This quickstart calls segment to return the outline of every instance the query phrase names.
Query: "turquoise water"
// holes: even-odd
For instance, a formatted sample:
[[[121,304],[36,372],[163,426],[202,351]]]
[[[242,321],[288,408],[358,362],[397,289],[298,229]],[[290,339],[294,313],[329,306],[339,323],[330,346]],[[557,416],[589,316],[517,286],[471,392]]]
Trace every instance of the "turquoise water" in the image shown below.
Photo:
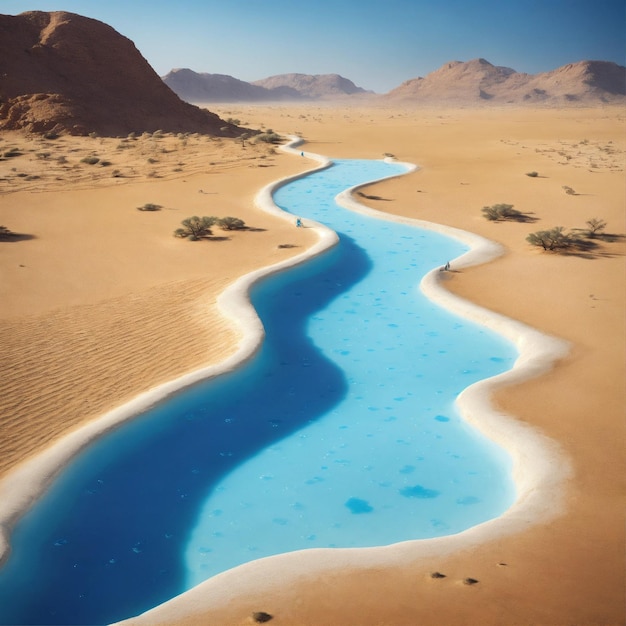
[[[236,372],[193,387],[95,443],[76,460],[15,529],[12,558],[0,572],[0,624],[102,624],[134,615],[162,602],[210,576],[256,558],[305,548],[385,545],[400,541],[455,533],[501,514],[515,499],[508,455],[468,427],[455,412],[454,399],[467,385],[510,368],[517,356],[513,346],[493,333],[451,315],[424,298],[416,287],[425,273],[464,252],[463,244],[438,234],[349,212],[336,206],[333,197],[349,186],[405,171],[401,165],[372,161],[339,161],[332,167],[281,187],[274,200],[296,216],[321,221],[340,233],[340,244],[313,261],[260,282],[251,297],[266,327],[266,340],[257,357]]]

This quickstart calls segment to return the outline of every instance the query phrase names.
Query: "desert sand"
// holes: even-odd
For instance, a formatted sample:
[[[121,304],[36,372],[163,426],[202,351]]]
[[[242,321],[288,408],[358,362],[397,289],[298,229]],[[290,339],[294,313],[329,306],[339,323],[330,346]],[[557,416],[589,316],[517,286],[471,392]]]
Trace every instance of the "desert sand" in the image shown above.
[[[250,624],[255,610],[273,615],[272,624],[592,625],[624,623],[624,373],[625,133],[623,109],[615,107],[565,110],[508,108],[420,110],[309,105],[233,106],[210,109],[248,125],[303,136],[307,151],[340,158],[381,158],[387,154],[419,165],[417,172],[363,189],[357,200],[374,209],[463,229],[500,243],[504,253],[488,264],[446,272],[445,286],[454,294],[567,342],[570,350],[550,372],[530,381],[496,390],[492,405],[552,441],[572,474],[554,498],[560,505],[551,520],[521,519],[515,534],[490,536],[487,531],[472,546],[444,540],[418,557],[407,557],[400,544],[385,563],[355,568],[336,558],[286,579],[267,562],[254,586],[238,586],[237,570],[227,574],[228,595],[213,594],[210,581],[128,624]],[[243,335],[238,325],[220,314],[216,299],[226,286],[249,271],[298,255],[315,243],[316,234],[253,206],[257,191],[273,180],[314,167],[313,160],[276,152],[267,147],[196,136],[145,136],[126,140],[92,137],[45,140],[7,132],[1,136],[0,153],[19,152],[0,161],[0,223],[21,236],[0,242],[2,347],[0,468],[7,481],[33,457],[75,429],[158,385],[233,355]],[[543,252],[524,241],[527,233],[556,226],[583,228],[590,217],[607,221],[606,234],[591,241],[593,247],[561,254]],[[171,236],[182,219],[194,214],[241,217],[251,230],[223,233],[225,240],[190,243]],[[483,219],[482,206],[509,202],[535,221],[493,223]],[[136,211],[147,202],[162,205],[159,211]],[[92,165],[81,161],[91,154],[101,161]]]

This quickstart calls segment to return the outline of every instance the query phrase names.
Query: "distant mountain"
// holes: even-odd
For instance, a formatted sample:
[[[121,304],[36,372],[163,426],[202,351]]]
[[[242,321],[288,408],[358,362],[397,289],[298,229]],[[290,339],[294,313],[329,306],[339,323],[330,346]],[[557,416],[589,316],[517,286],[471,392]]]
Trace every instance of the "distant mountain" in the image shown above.
[[[170,132],[199,132],[216,135],[237,135],[239,129],[221,120],[217,115],[184,102],[168,88],[141,55],[132,42],[102,22],[70,13],[31,11],[16,16],[0,15],[0,129],[25,129],[37,132],[65,132],[73,134],[86,134],[92,132],[113,136],[159,129]]]
[[[177,94],[188,102],[203,103],[216,102],[269,101],[304,101],[336,99],[371,93],[359,88],[351,81],[336,74],[321,75],[291,74],[277,75],[249,83],[227,75],[203,73],[197,73],[189,69],[174,69],[163,77],[163,81]]]
[[[219,102],[270,101],[285,100],[298,100],[302,97],[298,92],[288,87],[268,88],[240,80],[228,75],[204,73],[197,73],[189,69],[174,69],[162,78],[165,84],[173,90],[179,97],[188,102],[200,103]]]
[[[371,93],[357,86],[351,81],[337,74],[313,75],[293,73],[273,76],[251,83],[269,89],[289,89],[295,91],[303,97],[311,99],[326,99]]]
[[[564,66],[552,71],[533,75],[517,72],[511,68],[495,66],[484,59],[477,59],[466,62],[453,61],[424,77],[410,79],[381,98],[387,101],[399,101],[419,103],[475,104],[488,102],[521,104],[528,103],[551,103],[555,104],[578,103],[585,104],[617,102],[623,101],[626,94],[626,68],[611,62],[599,61],[584,61]]]

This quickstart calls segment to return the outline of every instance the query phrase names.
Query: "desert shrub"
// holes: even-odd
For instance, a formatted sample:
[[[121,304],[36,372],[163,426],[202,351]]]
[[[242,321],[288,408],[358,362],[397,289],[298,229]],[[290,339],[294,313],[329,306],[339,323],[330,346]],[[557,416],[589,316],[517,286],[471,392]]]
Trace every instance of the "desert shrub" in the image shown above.
[[[562,187],[566,194],[571,195],[576,195],[576,193],[574,189],[568,186],[564,186]]]
[[[22,153],[18,148],[14,147],[4,152],[3,155],[4,157],[9,158],[17,157],[22,155]]]
[[[16,236],[16,233],[12,232],[9,228],[2,225],[0,225],[0,240],[3,239],[8,239]]]
[[[282,142],[282,137],[274,132],[266,132],[259,134],[254,137],[255,143],[259,142],[270,143],[274,144]]]
[[[81,162],[88,164],[93,165],[97,164],[100,160],[98,157],[92,156],[88,156],[81,159]]]
[[[227,216],[228,217],[221,218],[217,220],[217,225],[221,228],[225,230],[237,230],[244,229],[245,225],[244,221],[239,218]]]
[[[156,211],[161,210],[162,206],[157,204],[151,203],[147,203],[140,207],[137,207],[137,210],[144,211]]]
[[[230,117],[226,119],[226,122],[233,125],[238,126],[241,124],[240,120],[236,118],[230,118]]]
[[[607,225],[606,221],[597,218],[593,218],[584,222],[587,226],[586,233],[588,237],[593,238],[601,231],[605,229]]]
[[[549,251],[562,250],[571,246],[574,242],[573,238],[567,233],[565,231],[564,227],[559,226],[548,230],[544,230],[529,234],[526,239],[531,245],[544,248],[542,249]]]
[[[36,156],[38,159],[45,160],[52,154],[49,152],[39,152],[41,153],[36,153]]]
[[[538,172],[534,171],[530,171],[532,172],[528,172],[525,174],[529,177],[538,177]]]
[[[490,206],[483,207],[482,212],[485,218],[490,221],[511,220],[518,220],[523,218],[523,213],[514,209],[514,205],[501,203]]]
[[[192,241],[196,241],[201,238],[205,238],[212,235],[211,227],[219,220],[215,217],[209,217],[205,216],[201,217],[193,216],[182,221],[183,228],[179,228],[174,231],[174,236],[182,238],[187,238]]]
[[[112,164],[111,161],[106,160],[102,160],[101,162],[100,160],[100,165],[104,167],[107,167],[111,165]]]

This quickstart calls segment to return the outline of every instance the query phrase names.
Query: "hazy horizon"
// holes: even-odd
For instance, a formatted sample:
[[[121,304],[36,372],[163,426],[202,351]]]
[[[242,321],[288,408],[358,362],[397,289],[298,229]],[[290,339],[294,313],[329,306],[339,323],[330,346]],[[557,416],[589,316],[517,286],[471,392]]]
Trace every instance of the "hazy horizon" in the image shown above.
[[[384,94],[407,80],[430,73],[449,61],[466,61],[482,57],[496,65],[508,66],[519,72],[534,74],[584,60],[612,61],[624,65],[626,61],[625,44],[626,3],[622,0],[481,0],[470,4],[462,0],[443,0],[436,5],[426,0],[377,0],[320,0],[300,4],[287,0],[232,0],[226,3],[215,0],[182,0],[174,4],[166,0],[110,0],[105,3],[94,0],[1,0],[0,13],[15,15],[29,10],[68,11],[105,22],[130,39],[161,77],[176,68],[188,68],[198,72],[229,75],[248,82],[288,73],[340,74],[362,88]]]

